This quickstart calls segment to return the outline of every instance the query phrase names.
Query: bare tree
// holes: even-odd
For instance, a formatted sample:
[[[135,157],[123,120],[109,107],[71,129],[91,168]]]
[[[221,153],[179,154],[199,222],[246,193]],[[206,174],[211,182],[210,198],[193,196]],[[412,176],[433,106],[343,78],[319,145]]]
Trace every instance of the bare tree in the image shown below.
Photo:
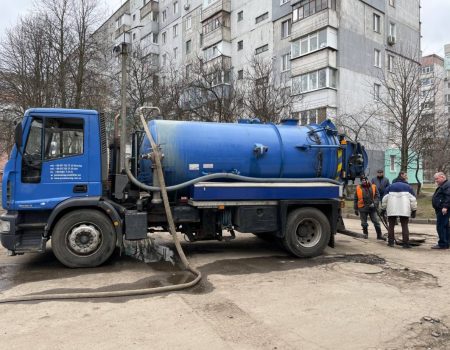
[[[421,132],[424,126],[428,124],[426,116],[427,104],[423,101],[433,100],[437,92],[437,86],[434,82],[428,90],[421,91],[421,68],[416,56],[412,55],[406,55],[402,56],[396,56],[391,71],[382,73],[377,82],[374,89],[374,97],[376,101],[376,108],[380,111],[382,116],[388,125],[389,133],[388,137],[390,143],[400,150],[400,167],[402,171],[407,171],[411,163],[415,163],[419,153],[421,141]]]
[[[351,140],[355,142],[361,142],[362,144],[369,145],[374,144],[376,140],[377,129],[373,120],[376,115],[375,111],[368,110],[364,108],[356,113],[350,114],[346,113],[346,114],[337,115],[335,118],[335,124],[338,129],[342,132]]]
[[[247,68],[244,73],[244,78],[243,82],[245,98],[245,106],[249,114],[257,117],[264,122],[279,122],[283,115],[289,115],[291,111],[292,100],[290,88],[287,83],[287,79],[283,79],[281,75],[276,75],[274,69],[273,60],[259,58],[258,56],[253,56],[250,60]]]

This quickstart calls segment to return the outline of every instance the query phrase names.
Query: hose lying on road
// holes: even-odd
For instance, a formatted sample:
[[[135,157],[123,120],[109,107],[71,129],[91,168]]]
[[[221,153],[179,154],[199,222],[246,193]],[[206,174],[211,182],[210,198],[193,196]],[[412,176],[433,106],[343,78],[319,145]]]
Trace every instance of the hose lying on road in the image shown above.
[[[165,292],[176,291],[192,287],[198,283],[202,277],[201,272],[195,268],[191,266],[184,253],[177,235],[168,198],[161,162],[161,155],[157,146],[149,130],[142,112],[146,107],[139,108],[140,116],[145,132],[151,143],[154,155],[156,170],[159,181],[162,197],[170,232],[172,236],[176,248],[184,268],[195,275],[195,279],[189,282],[175,285],[152,288],[148,288],[136,290],[131,290],[104,292],[70,293],[58,294],[43,294],[27,295],[8,298],[0,300],[0,304],[17,302],[36,301],[46,301],[78,299],[103,298],[136,296],[153,294]]]

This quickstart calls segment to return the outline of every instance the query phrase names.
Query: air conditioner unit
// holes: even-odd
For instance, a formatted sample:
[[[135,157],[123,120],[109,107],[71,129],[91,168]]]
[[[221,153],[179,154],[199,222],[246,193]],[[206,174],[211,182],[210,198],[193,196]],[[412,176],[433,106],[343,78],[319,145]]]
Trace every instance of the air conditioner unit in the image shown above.
[[[396,37],[391,35],[389,35],[387,39],[388,44],[390,45],[394,45],[396,42]]]
[[[184,10],[187,11],[189,10],[190,6],[189,2],[188,4],[187,2],[184,6]]]

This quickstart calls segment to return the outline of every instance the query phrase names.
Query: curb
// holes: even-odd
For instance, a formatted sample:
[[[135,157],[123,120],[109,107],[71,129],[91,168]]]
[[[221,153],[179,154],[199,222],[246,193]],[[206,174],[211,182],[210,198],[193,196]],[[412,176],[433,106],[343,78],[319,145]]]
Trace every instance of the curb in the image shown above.
[[[416,224],[431,224],[435,225],[436,223],[436,219],[430,219],[422,218],[424,219],[419,218],[411,219],[410,217],[409,223]],[[344,218],[353,219],[357,219],[360,217],[353,214],[344,214]]]

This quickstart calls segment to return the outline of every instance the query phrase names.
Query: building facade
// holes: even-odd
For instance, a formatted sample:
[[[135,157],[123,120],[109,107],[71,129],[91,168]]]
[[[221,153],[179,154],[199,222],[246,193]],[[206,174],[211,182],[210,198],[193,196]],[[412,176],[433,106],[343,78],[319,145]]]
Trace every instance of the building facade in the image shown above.
[[[374,102],[374,91],[380,88],[376,83],[380,75],[389,71],[397,57],[417,57],[420,50],[420,0],[176,0],[128,0],[105,22],[98,32],[111,47],[124,40],[131,42],[133,48],[139,48],[146,55],[151,55],[162,72],[169,69],[183,70],[188,76],[194,60],[200,58],[204,63],[221,61],[225,70],[218,83],[226,84],[242,79],[244,72],[250,61],[256,57],[272,62],[273,73],[290,87],[292,96],[291,117],[298,118],[301,124],[317,122],[340,115],[356,114]],[[116,62],[115,69],[120,71],[120,65]]]

